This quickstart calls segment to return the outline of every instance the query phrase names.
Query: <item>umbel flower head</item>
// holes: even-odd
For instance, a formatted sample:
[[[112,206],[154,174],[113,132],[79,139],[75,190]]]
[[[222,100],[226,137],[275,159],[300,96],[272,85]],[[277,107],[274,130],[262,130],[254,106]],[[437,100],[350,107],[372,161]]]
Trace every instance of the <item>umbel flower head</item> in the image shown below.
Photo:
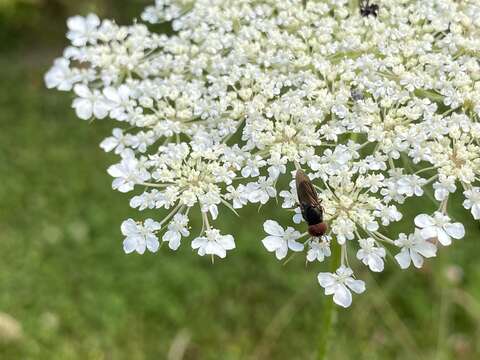
[[[118,155],[118,162],[107,169],[114,189],[131,195],[130,205],[138,210],[165,209],[156,220],[135,221],[129,218],[122,225],[125,252],[156,251],[164,241],[172,251],[189,244],[199,255],[224,257],[237,246],[232,235],[222,233],[214,226],[223,209],[236,210],[252,204],[263,205],[280,195],[283,207],[292,210],[294,226],[266,219],[263,246],[281,260],[290,252],[303,253],[310,265],[336,256],[331,247],[340,247],[340,268],[333,273],[319,272],[318,282],[339,306],[350,306],[351,292],[362,293],[366,285],[354,277],[348,256],[355,252],[359,265],[378,273],[396,262],[402,268],[421,267],[425,258],[435,257],[438,246],[448,246],[465,235],[464,227],[449,214],[449,199],[454,192],[464,197],[463,205],[477,221],[480,217],[480,5],[474,1],[434,0],[417,1],[377,0],[362,10],[345,0],[308,1],[194,0],[156,0],[132,26],[121,26],[92,14],[69,19],[67,37],[71,43],[45,76],[46,87],[73,92],[73,108],[81,120],[109,118],[117,123],[111,135],[101,143],[101,147]],[[300,214],[294,180],[288,188],[279,188],[283,177],[291,180],[299,167],[304,170],[318,193],[329,232],[320,237],[309,236]],[[418,204],[436,204],[433,213],[420,205],[413,224],[404,223],[404,232],[392,237],[389,225],[402,220],[403,204],[411,198],[425,199]],[[172,35],[152,33],[147,24],[172,23]],[[189,218],[195,211],[201,214],[203,226],[199,229],[189,229]]]

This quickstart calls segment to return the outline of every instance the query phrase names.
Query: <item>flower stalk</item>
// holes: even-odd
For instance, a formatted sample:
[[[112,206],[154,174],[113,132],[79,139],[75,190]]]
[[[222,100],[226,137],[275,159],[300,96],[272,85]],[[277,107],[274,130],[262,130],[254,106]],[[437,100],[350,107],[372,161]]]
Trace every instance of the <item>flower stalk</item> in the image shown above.
[[[330,340],[332,336],[333,328],[335,324],[336,307],[332,298],[328,298],[324,303],[322,314],[321,326],[320,331],[318,343],[318,347],[317,360],[324,360],[328,358]],[[333,240],[331,246],[330,269],[331,272],[334,273],[340,265],[341,257],[341,246]]]

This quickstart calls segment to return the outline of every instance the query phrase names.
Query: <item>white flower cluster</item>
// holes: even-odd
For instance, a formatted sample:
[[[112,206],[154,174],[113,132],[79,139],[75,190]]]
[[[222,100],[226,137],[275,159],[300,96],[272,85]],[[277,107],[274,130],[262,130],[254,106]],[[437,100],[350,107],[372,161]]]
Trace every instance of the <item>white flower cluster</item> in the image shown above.
[[[81,120],[111,118],[119,124],[100,146],[119,155],[119,161],[107,170],[114,179],[112,186],[120,192],[132,192],[131,206],[138,209],[167,209],[167,215],[159,222],[149,219],[139,223],[129,219],[122,224],[125,252],[158,251],[160,238],[175,251],[190,234],[188,225],[192,207],[199,209],[204,223],[199,235],[190,242],[199,255],[224,256],[236,246],[232,235],[223,235],[212,225],[222,206],[234,211],[251,203],[264,204],[279,194],[284,200],[283,208],[296,208],[294,223],[301,222],[294,181],[287,190],[277,189],[280,177],[290,178],[295,164],[305,170],[319,192],[329,231],[323,238],[313,238],[268,219],[265,224],[264,246],[282,260],[289,251],[305,252],[308,263],[332,257],[331,244],[341,247],[341,267],[334,273],[319,273],[318,282],[339,306],[350,306],[351,290],[360,294],[365,288],[363,281],[354,279],[348,260],[348,249],[357,247],[356,257],[373,272],[383,271],[386,254],[397,247],[395,258],[401,267],[421,266],[425,257],[435,256],[438,244],[445,246],[464,236],[464,227],[448,217],[448,200],[453,192],[464,192],[463,206],[480,220],[480,5],[475,1],[433,0],[379,0],[367,11],[359,11],[358,1],[336,0],[317,1],[309,0],[158,0],[141,15],[146,23],[171,22],[172,35],[152,33],[143,22],[126,27],[93,15],[69,18],[67,37],[71,43],[45,76],[46,87],[74,93],[73,107]],[[411,196],[434,200],[439,208],[434,214],[419,214],[415,219],[416,230],[409,234],[400,234],[396,240],[387,236],[389,225],[402,219],[402,204]]]

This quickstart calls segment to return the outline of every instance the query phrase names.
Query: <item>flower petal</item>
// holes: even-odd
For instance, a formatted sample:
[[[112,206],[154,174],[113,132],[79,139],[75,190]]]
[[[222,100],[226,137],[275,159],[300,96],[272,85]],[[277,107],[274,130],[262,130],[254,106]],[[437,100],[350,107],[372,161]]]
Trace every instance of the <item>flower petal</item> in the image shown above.
[[[149,218],[145,220],[144,224],[145,228],[150,230],[151,231],[160,230],[161,228],[161,224],[158,222],[150,218]]]
[[[420,254],[413,250],[410,250],[410,256],[415,267],[417,268],[421,268],[423,265],[424,260],[423,258]]]
[[[284,241],[282,238],[275,236],[268,236],[262,240],[262,242],[266,249],[270,252],[275,251],[284,245]]]
[[[282,246],[276,250],[275,254],[278,260],[280,260],[286,257],[288,250],[287,244],[284,241],[282,245]]]
[[[136,252],[140,254],[144,254],[144,253],[146,249],[146,242],[142,239],[138,239],[137,241]]]
[[[326,272],[320,272],[317,277],[318,281],[321,286],[325,288],[333,285],[336,283],[336,279],[333,274]]]
[[[67,19],[67,26],[70,30],[79,31],[83,31],[85,28],[85,21],[83,17],[76,15],[78,16],[74,16]]]
[[[181,237],[180,233],[176,231],[169,230],[165,232],[162,238],[163,241],[168,242],[169,242],[169,247],[170,246],[172,242],[177,243],[177,242],[179,243]],[[177,249],[173,249],[171,250],[175,250]]]
[[[356,280],[352,278],[348,278],[346,279],[345,280],[345,284],[353,291],[358,294],[360,294],[364,292],[366,288],[365,286],[365,282],[361,280]]]
[[[119,165],[121,164],[115,164],[108,167],[107,172],[110,176],[115,177],[119,177],[124,176],[124,173],[123,168]]]
[[[453,223],[445,225],[445,229],[446,233],[455,239],[460,239],[464,237],[465,235],[465,229],[462,223],[456,222],[458,223]]]
[[[282,237],[284,233],[284,229],[275,221],[271,220],[267,220],[264,224],[263,226],[265,232],[271,235]]]
[[[450,236],[441,228],[440,227],[437,231],[437,238],[440,243],[445,246],[446,246],[450,245],[452,241],[451,240]]]
[[[350,306],[352,301],[352,297],[351,293],[347,288],[345,285],[339,284],[339,285],[336,290],[333,297],[333,300],[336,304],[346,308]]]
[[[133,253],[131,252],[135,251],[137,243],[136,239],[128,237],[123,242],[123,248],[125,253],[128,254]]]
[[[382,272],[384,269],[384,263],[382,259],[382,258],[375,254],[370,254],[370,256],[368,258],[368,265],[372,272]]]
[[[219,256],[221,258],[225,258],[226,256],[226,250],[219,244],[215,241],[208,241],[205,247],[205,253],[207,254],[211,254]]]
[[[93,105],[93,113],[97,119],[101,119],[105,118],[108,114],[110,110],[110,106],[105,101],[101,100],[96,100]]]
[[[112,87],[108,87],[103,90],[103,93],[105,97],[105,98],[115,103],[120,103],[121,101],[120,97],[117,91]]]
[[[154,253],[158,251],[159,247],[159,242],[157,238],[153,235],[149,236],[148,236],[146,240],[146,246],[148,250]]]
[[[82,84],[77,84],[76,86],[75,84],[74,90],[75,94],[83,98],[87,98],[91,96],[91,92],[89,88],[86,85]]]
[[[128,236],[139,233],[138,232],[137,225],[135,221],[132,219],[130,218],[122,222],[121,227],[121,231],[123,235]]]
[[[208,240],[204,237],[197,237],[192,241],[191,246],[194,250],[195,249],[201,248],[205,246]]]
[[[288,240],[288,247],[293,251],[297,252],[302,251],[304,250],[304,246],[303,244],[298,242],[294,240]]]
[[[317,259],[318,255],[319,255],[317,251],[310,249],[307,253],[307,257],[306,255],[307,261],[312,262],[316,259]],[[323,258],[322,260],[318,259],[320,260],[318,261],[323,261]]]
[[[431,226],[433,227],[427,227],[420,230],[420,235],[422,239],[426,240],[430,239],[434,239],[438,237],[439,233],[439,228],[435,227]]]
[[[426,258],[430,258],[436,256],[437,247],[433,244],[432,243],[427,241],[423,241],[415,245],[414,250]]]
[[[91,118],[92,117],[93,109],[92,104],[89,99],[80,98],[76,98],[73,102],[72,106],[75,110],[78,117],[83,120],[87,120]]]
[[[414,220],[416,226],[421,227],[419,228],[424,228],[429,226],[433,226],[434,224],[433,218],[431,216],[424,214],[420,214],[416,216]]]
[[[401,252],[396,255],[395,254],[395,258],[399,264],[402,269],[406,269],[410,266],[411,260],[410,253],[408,249],[405,248],[401,250]]]
[[[471,212],[475,220],[479,220],[480,218],[480,204],[474,204],[471,208]]]
[[[226,236],[222,236],[216,241],[226,250],[230,250],[235,249],[235,244],[234,239],[232,235],[224,235]]]
[[[116,147],[117,147],[119,143],[118,140],[113,137],[107,137],[109,138],[105,138],[100,144],[100,146],[105,152],[109,152],[111,151]]]

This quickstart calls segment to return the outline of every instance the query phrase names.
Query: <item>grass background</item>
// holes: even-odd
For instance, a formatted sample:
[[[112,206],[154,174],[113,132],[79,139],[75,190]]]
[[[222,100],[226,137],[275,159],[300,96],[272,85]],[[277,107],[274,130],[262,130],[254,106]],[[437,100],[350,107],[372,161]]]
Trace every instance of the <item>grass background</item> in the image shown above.
[[[66,16],[94,11],[124,23],[139,14],[146,1],[0,0],[0,359],[262,359],[313,359],[321,329],[322,308],[325,298],[314,276],[328,265],[307,266],[300,257],[283,266],[263,249],[261,225],[266,218],[288,219],[280,207],[271,204],[258,213],[255,208],[243,209],[240,219],[226,213],[216,225],[236,236],[237,248],[228,258],[211,265],[209,258],[200,258],[186,245],[174,254],[164,247],[156,254],[126,256],[122,251],[119,225],[124,218],[143,216],[128,208],[128,197],[111,190],[111,180],[105,169],[117,159],[99,149],[98,144],[111,130],[113,123],[107,120],[90,124],[78,120],[70,108],[70,95],[44,89],[42,77],[52,61],[63,50]],[[468,237],[440,250],[437,258],[429,260],[422,270],[401,271],[390,260],[385,273],[372,276],[357,265],[357,274],[367,282],[367,293],[354,298],[353,307],[338,312],[331,345],[331,359],[480,359],[480,228],[462,208],[459,196],[451,205],[454,216],[465,223]],[[406,223],[411,222],[416,204],[408,202]]]

